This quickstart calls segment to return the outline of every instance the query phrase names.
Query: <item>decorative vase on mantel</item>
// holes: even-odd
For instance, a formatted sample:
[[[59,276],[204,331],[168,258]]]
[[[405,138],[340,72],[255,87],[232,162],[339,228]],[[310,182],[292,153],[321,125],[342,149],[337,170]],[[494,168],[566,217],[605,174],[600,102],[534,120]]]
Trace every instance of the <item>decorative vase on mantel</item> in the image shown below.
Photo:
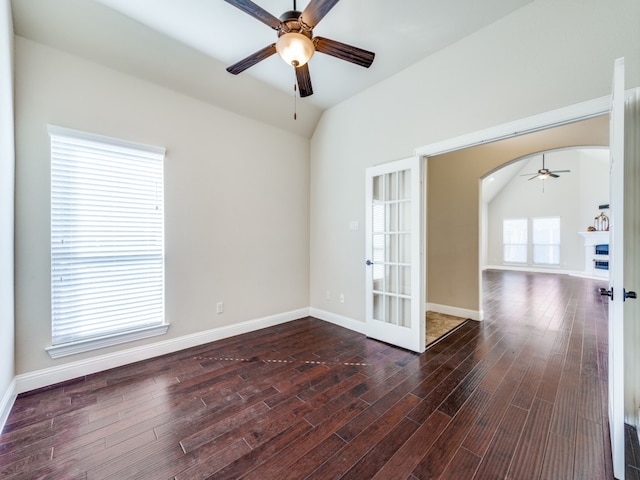
[[[609,219],[603,212],[599,214],[601,215],[596,216],[594,220],[594,226],[596,231],[608,231],[609,229]]]

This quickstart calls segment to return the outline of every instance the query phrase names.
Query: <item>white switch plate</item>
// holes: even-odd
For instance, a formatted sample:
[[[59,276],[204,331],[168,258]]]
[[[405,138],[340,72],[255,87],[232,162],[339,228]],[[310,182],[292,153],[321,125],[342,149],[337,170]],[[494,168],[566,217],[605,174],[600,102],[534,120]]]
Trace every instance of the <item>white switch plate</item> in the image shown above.
[[[216,311],[219,315],[220,314],[224,312],[224,303],[222,302],[218,302],[216,305]]]
[[[356,220],[351,220],[349,224],[349,230],[354,231],[358,231],[359,229],[359,222]]]

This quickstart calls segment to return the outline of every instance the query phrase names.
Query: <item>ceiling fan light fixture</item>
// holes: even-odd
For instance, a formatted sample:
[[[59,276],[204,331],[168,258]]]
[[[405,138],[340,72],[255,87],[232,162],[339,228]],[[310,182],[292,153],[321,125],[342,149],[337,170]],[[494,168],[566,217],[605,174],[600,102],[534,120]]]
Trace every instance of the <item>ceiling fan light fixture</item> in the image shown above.
[[[538,178],[542,180],[549,178],[550,174],[548,173],[542,173],[538,175]]]
[[[313,55],[315,51],[315,47],[312,41],[305,35],[295,32],[281,34],[276,43],[276,51],[287,64],[296,67],[306,64]]]

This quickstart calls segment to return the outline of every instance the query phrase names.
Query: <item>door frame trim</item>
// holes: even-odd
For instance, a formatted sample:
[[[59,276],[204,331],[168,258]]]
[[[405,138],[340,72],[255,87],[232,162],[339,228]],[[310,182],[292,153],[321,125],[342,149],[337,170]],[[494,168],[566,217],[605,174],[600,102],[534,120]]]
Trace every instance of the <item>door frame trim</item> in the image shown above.
[[[511,138],[601,116],[609,113],[610,105],[610,96],[604,96],[596,99],[542,113],[456,137],[415,148],[413,154],[423,157],[438,155],[492,142]]]

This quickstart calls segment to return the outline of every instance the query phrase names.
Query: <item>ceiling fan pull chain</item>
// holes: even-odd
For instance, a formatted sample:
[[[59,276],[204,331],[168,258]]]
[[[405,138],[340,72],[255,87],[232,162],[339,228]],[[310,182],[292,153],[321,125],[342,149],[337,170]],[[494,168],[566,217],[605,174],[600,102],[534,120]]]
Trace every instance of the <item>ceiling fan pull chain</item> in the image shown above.
[[[297,89],[297,85],[295,82],[293,87],[294,93],[294,114],[293,116],[294,120],[297,120],[297,93],[296,95]]]

